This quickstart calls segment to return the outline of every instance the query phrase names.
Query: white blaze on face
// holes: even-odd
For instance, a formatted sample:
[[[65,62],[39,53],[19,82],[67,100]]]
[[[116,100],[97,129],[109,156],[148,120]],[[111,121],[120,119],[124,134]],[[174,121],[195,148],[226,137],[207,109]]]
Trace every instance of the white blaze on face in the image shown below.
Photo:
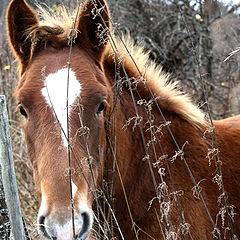
[[[73,181],[72,182],[72,193],[73,199],[74,199],[78,189],[76,185],[75,185]]]
[[[46,216],[48,212],[47,203],[47,199],[45,194],[44,193],[43,191],[42,193],[42,198],[40,207],[38,217],[41,216]]]
[[[68,97],[69,115],[71,112],[71,108],[75,101],[80,95],[81,89],[81,85],[77,79],[75,74],[72,69],[64,68],[57,71],[56,73],[50,74],[45,78],[45,87],[41,91],[46,101],[55,113],[58,120],[61,125],[62,131],[61,130],[64,145],[66,148],[68,144],[65,135],[67,136],[67,90],[68,92]],[[67,87],[68,83],[69,81],[69,86]]]

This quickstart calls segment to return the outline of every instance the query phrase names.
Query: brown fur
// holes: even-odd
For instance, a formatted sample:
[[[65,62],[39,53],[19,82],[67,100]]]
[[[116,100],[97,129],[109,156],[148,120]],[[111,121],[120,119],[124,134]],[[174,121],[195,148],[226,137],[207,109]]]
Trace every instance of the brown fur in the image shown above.
[[[107,183],[111,181],[114,156],[110,147],[116,148],[116,159],[127,195],[132,216],[136,226],[140,228],[139,239],[150,239],[149,235],[155,239],[165,239],[162,232],[161,227],[165,232],[158,201],[154,200],[150,207],[150,202],[156,195],[139,127],[134,127],[134,119],[123,129],[129,119],[136,117],[133,102],[122,66],[117,63],[117,58],[110,44],[102,45],[95,28],[96,23],[102,23],[102,19],[98,17],[93,19],[91,15],[93,7],[90,0],[85,6],[80,14],[76,28],[78,32],[72,51],[71,65],[83,87],[82,95],[79,101],[84,108],[82,114],[83,122],[90,130],[87,141],[93,162],[93,171],[98,184],[104,179]],[[31,9],[21,0],[13,0],[8,11],[9,38],[14,51],[20,62],[20,80],[15,94],[17,99],[25,108],[29,116],[25,123],[25,130],[29,153],[33,166],[37,190],[41,198],[43,190],[48,197],[52,212],[60,208],[61,218],[69,215],[64,207],[69,201],[69,188],[68,179],[64,174],[68,167],[67,152],[63,149],[59,150],[60,142],[58,138],[59,128],[53,115],[50,111],[41,95],[40,91],[44,84],[41,70],[47,65],[45,75],[55,72],[67,64],[69,54],[69,50],[67,34],[72,25],[68,15],[64,15],[70,25],[62,26],[46,13],[44,22],[39,22]],[[202,190],[202,194],[214,221],[219,211],[224,205],[222,198],[219,204],[217,199],[222,193],[213,179],[217,172],[214,160],[206,157],[211,146],[212,137],[211,133],[207,132],[208,128],[202,113],[191,101],[189,97],[178,90],[178,83],[172,83],[163,71],[148,59],[148,54],[144,53],[141,47],[134,47],[130,40],[126,39],[127,47],[135,60],[163,112],[166,119],[171,122],[170,128],[180,147],[184,147],[184,156],[195,178]],[[192,190],[194,186],[184,163],[178,155],[173,159],[177,149],[166,127],[162,126],[162,130],[156,133],[160,143],[149,141],[152,139],[148,117],[143,105],[138,104],[137,108],[142,119],[141,123],[148,148],[149,156],[152,166],[156,160],[153,144],[156,150],[157,159],[164,154],[168,156],[158,163],[166,170],[168,162],[174,181],[176,191],[183,191],[179,199],[186,223],[190,224],[190,229],[187,235],[193,239],[212,239],[213,227],[200,200],[193,196]],[[223,172],[223,181],[227,197],[227,202],[234,206],[233,232],[239,239],[240,233],[239,177],[240,173],[239,166],[240,144],[239,140],[240,126],[240,116],[214,122],[216,131]],[[95,188],[86,162],[87,154],[83,137],[77,135],[80,126],[78,113],[79,109],[76,105],[74,117],[70,120],[71,128],[76,131],[71,137],[73,149],[80,162],[79,166],[72,153],[73,167],[76,171],[73,176],[82,192],[81,196],[88,199],[91,207],[93,199],[92,193],[88,191],[88,187]],[[114,191],[114,210],[125,239],[136,239],[131,223],[119,175],[115,176]],[[149,102],[151,97],[136,67],[119,40],[115,40],[129,79],[139,80],[133,95],[137,101],[144,99]],[[173,187],[171,183],[169,173],[165,170],[164,180],[168,187],[168,196],[161,195],[161,202],[170,199],[171,204],[169,214],[172,225],[167,226],[168,230],[177,232],[180,239],[184,238],[180,228],[181,222]],[[18,4],[24,4],[22,17],[27,11],[33,20],[28,19],[22,39],[17,33],[15,29],[11,27],[12,21],[18,26],[17,20],[11,17],[17,8]],[[155,127],[160,127],[163,121],[155,104],[152,103],[151,118]],[[102,117],[95,117],[95,110],[106,94],[107,104]],[[154,167],[154,173],[159,187],[161,182],[159,178],[158,169]],[[224,237],[221,220],[218,216],[217,226]],[[105,12],[102,17],[109,27],[110,22]],[[109,139],[116,136],[116,145],[111,146]],[[105,153],[99,154],[99,146],[103,147]],[[229,224],[225,213],[225,217],[224,228]],[[117,83],[122,87],[119,94],[116,87]],[[90,183],[83,179],[82,172]],[[120,239],[117,229],[114,234]],[[120,77],[116,82],[116,72]],[[230,239],[228,230],[225,236]],[[115,103],[115,94],[119,97]],[[106,6],[105,1],[100,2]]]

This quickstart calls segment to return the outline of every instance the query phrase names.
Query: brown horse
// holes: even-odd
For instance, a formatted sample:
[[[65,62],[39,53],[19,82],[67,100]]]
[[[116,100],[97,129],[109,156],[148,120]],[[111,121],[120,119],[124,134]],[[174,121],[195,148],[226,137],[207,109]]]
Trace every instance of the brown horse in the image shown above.
[[[193,104],[188,96],[180,92],[178,84],[170,81],[168,76],[162,70],[149,60],[148,54],[144,53],[141,47],[135,47],[128,37],[125,42],[112,35],[108,6],[104,0],[89,0],[79,7],[74,18],[70,16],[64,7],[59,14],[43,10],[40,19],[31,7],[23,0],[12,0],[7,13],[9,39],[13,50],[19,62],[19,72],[20,78],[15,94],[19,111],[24,117],[24,126],[29,156],[32,164],[36,190],[39,195],[40,205],[38,216],[39,232],[44,239],[188,239],[239,239],[240,235],[240,168],[239,164],[240,148],[240,116],[214,122],[211,128],[205,120],[203,113]]]

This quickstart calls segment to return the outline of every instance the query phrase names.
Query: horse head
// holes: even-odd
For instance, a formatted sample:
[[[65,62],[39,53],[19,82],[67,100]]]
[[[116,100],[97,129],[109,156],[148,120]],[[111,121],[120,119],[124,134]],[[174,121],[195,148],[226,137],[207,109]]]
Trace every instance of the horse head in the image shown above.
[[[111,113],[112,99],[112,94],[103,69],[102,58],[107,42],[107,32],[110,26],[109,12],[105,1],[87,1],[81,6],[82,10],[72,22],[72,29],[67,32],[64,28],[56,27],[55,25],[47,26],[39,20],[33,9],[23,0],[12,0],[7,13],[9,39],[13,50],[20,64],[20,79],[15,94],[19,111],[24,117],[24,127],[29,156],[32,164],[35,184],[40,198],[40,209],[38,215],[39,232],[45,239],[68,239],[77,238],[84,239],[88,237],[93,224],[94,216],[92,210],[92,204],[97,186],[102,177],[103,163],[106,145],[104,123]]]

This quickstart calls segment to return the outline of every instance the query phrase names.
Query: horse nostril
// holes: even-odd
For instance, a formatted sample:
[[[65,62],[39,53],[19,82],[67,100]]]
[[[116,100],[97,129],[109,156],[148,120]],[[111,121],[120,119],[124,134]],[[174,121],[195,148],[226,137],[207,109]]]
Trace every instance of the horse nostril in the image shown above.
[[[89,213],[87,212],[82,213],[81,215],[83,219],[83,225],[81,231],[78,235],[78,238],[83,239],[87,236],[90,230],[91,226]]]
[[[40,216],[38,221],[39,223],[39,229],[42,235],[47,238],[50,239],[57,239],[55,238],[50,237],[46,230],[45,223],[45,218],[46,220],[45,216]]]
[[[39,219],[39,228],[41,232],[45,234],[45,232],[46,232],[44,223],[45,221],[45,217],[44,216],[40,216]]]

